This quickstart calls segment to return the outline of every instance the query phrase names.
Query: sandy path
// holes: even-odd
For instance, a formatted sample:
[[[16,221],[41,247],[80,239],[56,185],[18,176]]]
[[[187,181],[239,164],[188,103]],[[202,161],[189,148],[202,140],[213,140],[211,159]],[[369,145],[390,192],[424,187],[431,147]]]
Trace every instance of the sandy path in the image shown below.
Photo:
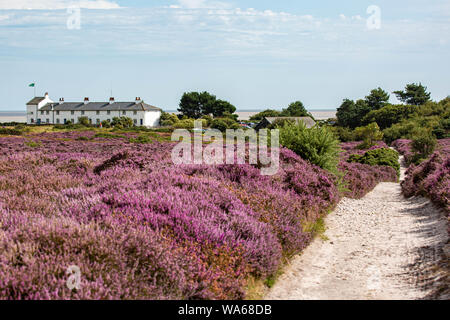
[[[325,235],[329,240],[316,239],[305,251],[302,255],[295,257],[265,298],[272,300],[291,300],[342,299],[346,300],[377,299],[417,299],[436,298],[436,292],[446,286],[444,272],[436,267],[444,257],[442,248],[447,241],[447,224],[445,216],[424,198],[405,199],[401,193],[401,186],[397,183],[382,183],[361,200],[343,199],[335,211],[326,218],[327,231]]]

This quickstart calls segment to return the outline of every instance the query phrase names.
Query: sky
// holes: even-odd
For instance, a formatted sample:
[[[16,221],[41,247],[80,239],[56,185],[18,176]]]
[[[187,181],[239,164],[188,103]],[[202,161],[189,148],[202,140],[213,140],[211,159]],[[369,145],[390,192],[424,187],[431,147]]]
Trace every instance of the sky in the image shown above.
[[[363,98],[374,88],[381,87],[389,92],[402,89],[407,83],[420,82],[427,86],[434,100],[441,100],[450,94],[450,1],[386,0],[321,0],[309,1],[287,0],[245,0],[241,1],[189,0],[84,0],[80,1],[58,0],[0,0],[0,111],[25,111],[25,103],[34,96],[34,90],[27,85],[36,81],[38,97],[48,91],[52,100],[79,101],[88,96],[91,101],[108,101],[111,94],[119,101],[133,101],[138,95],[147,103],[169,110],[176,110],[182,93],[192,91],[209,91],[221,99],[228,100],[241,110],[255,110],[286,107],[290,102],[301,100],[310,110],[338,108],[344,98],[356,99]],[[399,102],[391,94],[391,103]]]

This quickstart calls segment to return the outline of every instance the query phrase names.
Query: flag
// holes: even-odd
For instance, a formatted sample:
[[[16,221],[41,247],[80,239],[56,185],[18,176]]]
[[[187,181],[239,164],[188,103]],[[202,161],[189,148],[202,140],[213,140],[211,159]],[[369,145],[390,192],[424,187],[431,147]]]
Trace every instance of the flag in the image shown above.
[[[31,83],[30,85],[29,83],[29,87],[35,87],[35,83]]]

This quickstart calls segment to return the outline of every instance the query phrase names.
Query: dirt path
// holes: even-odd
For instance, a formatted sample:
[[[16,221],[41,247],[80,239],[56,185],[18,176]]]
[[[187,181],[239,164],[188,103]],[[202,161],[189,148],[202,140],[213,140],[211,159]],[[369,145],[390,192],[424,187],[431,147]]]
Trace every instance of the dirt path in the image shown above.
[[[377,299],[410,299],[445,298],[435,293],[449,284],[445,282],[445,272],[435,266],[445,257],[442,248],[447,241],[447,222],[443,214],[424,198],[405,199],[402,195],[400,185],[396,183],[382,183],[361,200],[343,199],[336,210],[326,218],[327,231],[325,235],[329,240],[316,239],[301,256],[294,258],[265,298],[272,300],[291,300],[342,299],[346,300]],[[402,167],[402,178],[405,171]]]

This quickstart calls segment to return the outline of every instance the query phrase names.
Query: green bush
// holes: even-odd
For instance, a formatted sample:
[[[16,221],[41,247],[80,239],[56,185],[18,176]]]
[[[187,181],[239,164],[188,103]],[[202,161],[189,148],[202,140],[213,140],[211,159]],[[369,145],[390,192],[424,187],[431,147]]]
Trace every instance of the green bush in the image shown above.
[[[101,124],[103,128],[111,128],[112,126],[111,121],[108,119],[103,121],[102,120]]]
[[[375,165],[389,166],[395,169],[400,176],[399,152],[388,148],[381,148],[379,149],[371,150],[367,151],[364,155],[351,155],[347,161],[351,163],[353,162],[370,165],[374,166]]]
[[[380,130],[379,126],[375,123],[372,123],[364,127],[360,127],[355,130],[354,136],[359,138],[361,138],[357,140],[363,140],[362,144],[358,146],[361,149],[368,149],[375,145],[377,141],[379,141],[383,139],[383,134]]]
[[[389,105],[378,110],[374,110],[370,112],[364,117],[363,122],[364,124],[368,124],[376,122],[382,130],[390,127],[395,124],[411,117],[419,108],[418,106],[402,105]]]
[[[223,132],[227,130],[228,129],[232,129],[236,130],[241,128],[240,127],[238,123],[233,119],[229,118],[216,118],[218,119],[214,119],[211,125],[211,128],[219,130]]]
[[[80,117],[78,120],[78,122],[79,124],[84,126],[88,126],[90,125],[89,118],[87,117]]]
[[[306,160],[320,167],[333,173],[337,173],[337,167],[339,160],[339,153],[340,151],[339,142],[333,133],[326,127],[322,127],[316,126],[312,128],[308,129],[301,120],[298,124],[286,123],[281,127],[277,128],[280,130],[280,143],[285,147],[290,149]]]
[[[23,133],[23,131],[15,128],[0,128],[0,135],[22,135]]]
[[[160,119],[162,127],[163,126],[172,126],[180,121],[176,114],[172,114],[164,112],[161,115],[161,119]]]
[[[411,144],[412,150],[414,153],[413,159],[413,163],[418,164],[429,157],[434,152],[437,145],[437,140],[430,131],[423,129],[416,131],[413,136],[413,139]]]
[[[122,128],[130,128],[134,126],[133,120],[131,118],[127,117],[114,117],[111,124],[113,127]]]

